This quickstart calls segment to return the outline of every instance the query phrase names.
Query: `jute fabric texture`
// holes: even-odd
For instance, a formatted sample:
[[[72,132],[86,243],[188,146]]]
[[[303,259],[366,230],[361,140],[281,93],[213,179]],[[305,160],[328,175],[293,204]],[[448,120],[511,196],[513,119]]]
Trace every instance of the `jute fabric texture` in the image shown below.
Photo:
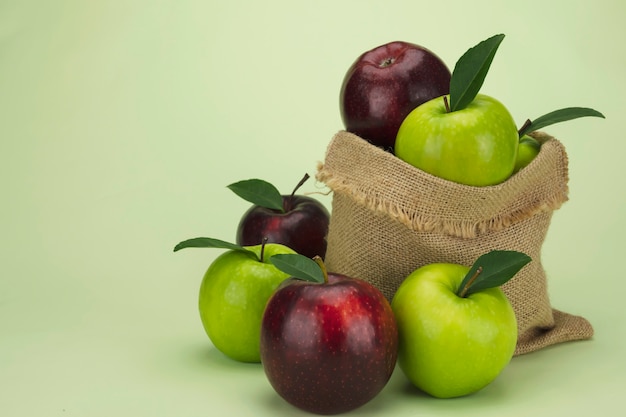
[[[591,338],[594,330],[586,319],[552,308],[548,293],[547,277],[541,262],[541,248],[546,236],[553,213],[568,199],[568,160],[564,146],[556,139],[543,133],[533,134],[542,144],[540,153],[529,165],[503,183],[487,187],[473,187],[446,181],[415,168],[389,153],[348,132],[340,131],[331,140],[323,163],[319,164],[316,178],[327,185],[333,193],[327,252],[325,260],[328,270],[363,279],[377,286],[390,301],[401,283],[415,269],[429,263],[446,262],[470,265],[481,255],[491,250],[515,250],[528,254],[533,260],[502,288],[513,306],[518,322],[518,342],[515,355],[527,353],[561,342]]]

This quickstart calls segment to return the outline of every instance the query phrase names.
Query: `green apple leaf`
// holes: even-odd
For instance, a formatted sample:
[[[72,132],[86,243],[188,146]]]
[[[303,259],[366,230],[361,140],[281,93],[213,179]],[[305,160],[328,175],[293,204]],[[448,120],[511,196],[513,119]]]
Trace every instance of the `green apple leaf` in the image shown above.
[[[303,255],[297,254],[278,254],[270,257],[270,262],[280,270],[296,278],[308,281],[322,283],[325,281],[324,272],[317,262]]]
[[[463,109],[473,101],[483,84],[497,50],[505,35],[499,34],[483,41],[471,48],[457,61],[451,77],[450,86],[450,111],[455,111]]]
[[[213,238],[205,237],[198,237],[183,241],[177,244],[174,248],[174,252],[178,251],[185,248],[216,248],[249,252],[250,253],[254,253],[239,245]]]
[[[489,288],[500,286],[507,282],[523,267],[532,260],[529,256],[521,252],[513,251],[494,250],[480,256],[474,263],[460,285],[457,294],[461,297],[466,297],[471,294]]]
[[[590,108],[580,107],[569,107],[550,112],[532,121],[528,120],[520,129],[518,133],[520,138],[527,134],[553,124],[583,117],[595,117],[606,118],[603,114],[596,110]]]
[[[277,188],[269,182],[258,179],[250,179],[248,180],[244,180],[228,185],[227,188],[228,188],[240,197],[247,201],[259,206],[279,211],[280,212],[284,212],[282,196]]]

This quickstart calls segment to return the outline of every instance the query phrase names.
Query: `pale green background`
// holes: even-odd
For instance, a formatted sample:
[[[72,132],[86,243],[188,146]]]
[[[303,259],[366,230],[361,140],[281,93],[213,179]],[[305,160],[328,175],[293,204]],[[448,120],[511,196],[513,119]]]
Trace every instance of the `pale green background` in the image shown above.
[[[381,395],[354,414],[408,416],[610,415],[621,408],[626,379],[623,256],[625,224],[624,167],[625,28],[626,7],[621,0],[568,1],[288,1],[56,1],[0,1],[0,257],[0,416],[280,416],[303,415],[279,399],[267,382],[260,365],[242,365],[224,358],[212,347],[201,326],[196,305],[201,275],[220,250],[190,250],[173,254],[173,245],[185,238],[206,235],[233,241],[237,221],[248,205],[224,187],[232,182],[253,177],[265,178],[287,193],[306,171],[313,174],[333,134],[341,128],[337,97],[345,70],[361,52],[391,40],[408,40],[429,47],[451,66],[467,48],[496,33],[506,34],[482,91],[503,101],[519,123],[564,106],[589,106],[604,112],[608,119],[580,119],[546,129],[565,143],[570,157],[570,201],[555,214],[543,252],[553,306],[589,318],[597,333],[592,341],[565,344],[515,359],[493,384],[477,395],[457,400],[433,400],[410,389],[399,369]],[[303,191],[326,190],[310,181]],[[330,197],[320,197],[330,208]]]

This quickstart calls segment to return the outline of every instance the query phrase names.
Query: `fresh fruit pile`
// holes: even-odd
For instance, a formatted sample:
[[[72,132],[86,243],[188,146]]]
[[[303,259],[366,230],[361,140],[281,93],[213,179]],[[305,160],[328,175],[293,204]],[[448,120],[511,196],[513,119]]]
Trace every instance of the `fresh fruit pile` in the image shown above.
[[[281,195],[274,185],[261,179],[244,180],[228,185],[229,190],[253,204],[243,215],[236,231],[236,244],[209,237],[201,237],[185,240],[175,246],[174,251],[189,247],[225,249],[229,251],[216,258],[206,271],[200,288],[199,305],[200,315],[205,331],[217,349],[232,359],[244,362],[260,362],[259,348],[261,319],[266,303],[273,292],[289,275],[276,268],[271,261],[275,254],[298,254],[324,257],[326,250],[326,238],[329,222],[329,212],[319,201],[296,193],[308,178],[307,173],[290,195]]]
[[[444,179],[471,186],[487,186],[501,183],[525,166],[538,154],[540,143],[528,135],[532,132],[555,123],[586,116],[605,117],[596,110],[582,107],[569,107],[554,111],[532,121],[528,120],[518,130],[513,118],[505,106],[495,98],[479,93],[488,71],[504,36],[499,34],[481,42],[466,52],[457,62],[450,77],[438,64],[439,58],[424,48],[412,46],[422,54],[409,54],[410,48],[393,48],[382,46],[360,56],[347,73],[343,82],[340,107],[346,129],[375,145],[391,151],[399,158],[424,171]],[[414,105],[399,106],[393,97],[387,97],[385,93],[394,94],[396,89],[415,93],[411,95]],[[356,94],[351,86],[359,81],[364,85]],[[354,109],[364,107],[370,110],[356,113]],[[449,88],[440,88],[449,79]],[[407,103],[403,97],[397,102]]]
[[[200,318],[207,334],[217,350],[236,361],[261,363],[270,385],[288,404],[316,414],[336,414],[356,409],[373,399],[387,384],[397,364],[408,380],[425,393],[442,399],[472,394],[493,382],[512,359],[518,338],[515,312],[500,287],[532,260],[526,254],[508,250],[493,250],[478,257],[472,265],[437,263],[425,265],[408,275],[390,301],[375,286],[363,280],[327,270],[324,261],[330,214],[323,205],[312,197],[295,194],[309,177],[305,175],[290,195],[283,195],[270,183],[255,178],[228,185],[234,193],[253,204],[243,215],[235,233],[236,244],[205,236],[181,241],[173,250],[204,247],[227,250],[213,261],[203,277],[199,299]],[[440,58],[424,47],[406,42],[392,42],[362,54],[347,71],[340,93],[341,114],[346,129],[419,169],[443,179],[471,186],[488,186],[501,183],[530,164],[541,149],[541,142],[532,137],[532,132],[557,122],[588,116],[604,117],[593,109],[578,107],[563,108],[523,124],[519,129],[503,103],[479,92],[503,35],[496,35],[469,49],[457,62],[452,75]]]

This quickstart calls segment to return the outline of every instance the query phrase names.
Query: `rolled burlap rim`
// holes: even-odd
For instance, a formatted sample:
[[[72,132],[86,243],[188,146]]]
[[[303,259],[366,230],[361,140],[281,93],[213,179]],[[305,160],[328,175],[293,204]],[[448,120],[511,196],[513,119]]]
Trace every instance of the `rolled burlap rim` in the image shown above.
[[[328,147],[324,163],[319,164],[316,178],[327,185],[333,192],[331,219],[329,227],[326,263],[329,270],[361,278],[374,284],[391,300],[398,287],[408,274],[422,265],[435,262],[450,262],[470,265],[478,256],[492,249],[518,250],[528,254],[534,260],[503,287],[516,313],[518,321],[518,344],[515,354],[523,354],[560,342],[591,338],[593,329],[586,319],[553,309],[548,298],[546,274],[541,264],[541,249],[552,215],[568,198],[568,159],[563,145],[556,139],[544,133],[533,134],[542,144],[540,153],[529,165],[503,183],[488,187],[473,187],[446,181],[415,168],[389,153],[348,132],[340,131],[333,138]]]

